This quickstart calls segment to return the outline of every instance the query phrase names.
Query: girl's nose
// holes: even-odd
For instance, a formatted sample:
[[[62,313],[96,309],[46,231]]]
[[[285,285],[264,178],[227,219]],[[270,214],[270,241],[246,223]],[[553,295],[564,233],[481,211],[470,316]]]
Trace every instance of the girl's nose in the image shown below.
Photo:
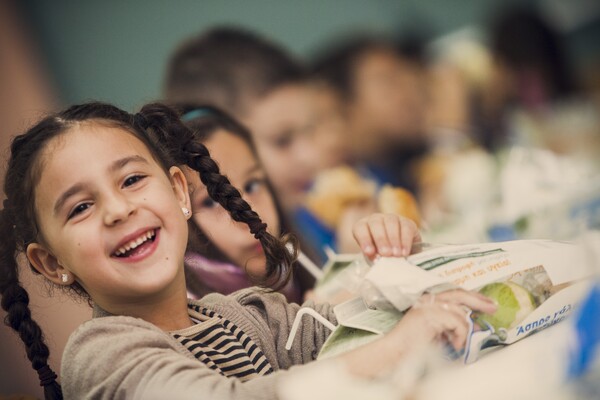
[[[318,167],[320,160],[319,161],[320,156],[319,149],[316,149],[314,145],[315,144],[311,136],[305,135],[301,138],[299,138],[295,151],[295,160],[299,168],[304,171],[306,175],[314,175]]]
[[[105,209],[104,214],[104,223],[107,225],[114,225],[127,220],[135,211],[135,207],[131,201],[129,201],[127,197],[119,194],[110,195],[105,197],[104,206]]]

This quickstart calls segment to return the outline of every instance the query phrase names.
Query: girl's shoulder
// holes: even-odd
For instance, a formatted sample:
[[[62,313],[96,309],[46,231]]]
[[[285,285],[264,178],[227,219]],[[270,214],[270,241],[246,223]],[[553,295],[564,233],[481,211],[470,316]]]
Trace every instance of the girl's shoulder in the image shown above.
[[[95,346],[109,350],[114,342],[119,341],[119,347],[130,345],[134,348],[139,339],[147,340],[150,338],[157,342],[167,342],[171,341],[169,335],[153,324],[142,319],[128,316],[123,316],[105,315],[107,316],[95,317],[81,324],[70,336],[65,349],[65,355],[71,351],[79,352],[82,348],[95,351]]]
[[[190,304],[200,305],[213,310],[224,308],[241,310],[250,307],[275,305],[284,306],[288,305],[287,300],[283,294],[259,287],[249,287],[234,292],[228,295],[224,295],[219,293],[211,293],[198,300],[190,300]]]
[[[94,317],[80,325],[69,337],[63,353],[63,361],[68,360],[68,362],[63,362],[63,367],[68,365],[76,369],[94,359],[101,359],[110,354],[125,354],[152,347],[168,348],[177,352],[185,354],[181,345],[167,333],[151,323],[139,318],[128,316],[117,316],[106,313],[99,316],[96,309],[94,312]]]
[[[74,334],[78,332],[105,326],[118,328],[131,327],[139,327],[144,329],[148,329],[162,331],[153,324],[140,318],[129,316],[117,315],[113,315],[101,310],[94,309],[93,316],[91,319],[84,322],[80,325],[77,328],[73,333]]]
[[[82,398],[86,394],[98,392],[114,393],[105,397],[110,399],[123,385],[133,388],[137,387],[134,381],[141,381],[152,368],[152,360],[164,360],[169,363],[176,363],[196,362],[191,354],[174,338],[151,323],[138,318],[126,316],[104,316],[94,318],[82,324],[71,334],[63,352],[61,367],[61,381],[66,398]]]

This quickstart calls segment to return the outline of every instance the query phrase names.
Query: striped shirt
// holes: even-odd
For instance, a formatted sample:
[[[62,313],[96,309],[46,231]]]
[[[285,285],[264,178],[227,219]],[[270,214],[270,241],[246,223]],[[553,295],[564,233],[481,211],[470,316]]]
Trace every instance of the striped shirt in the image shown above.
[[[261,350],[248,335],[233,323],[214,312],[197,305],[188,304],[188,312],[192,320],[198,322],[191,327],[169,333],[198,359],[212,369],[218,371],[221,375],[238,378],[242,381],[247,381],[256,377],[273,372],[271,365]]]

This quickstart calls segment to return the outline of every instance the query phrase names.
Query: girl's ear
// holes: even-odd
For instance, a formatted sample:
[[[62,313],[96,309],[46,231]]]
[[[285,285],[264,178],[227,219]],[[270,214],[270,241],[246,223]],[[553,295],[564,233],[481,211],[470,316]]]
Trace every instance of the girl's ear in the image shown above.
[[[172,185],[175,195],[180,203],[180,207],[185,208],[189,210],[191,209],[191,204],[187,181],[183,172],[180,168],[174,166],[169,169],[170,177]]]
[[[32,243],[27,246],[26,255],[33,267],[41,274],[54,283],[61,285],[70,284],[74,282],[75,276],[63,267],[55,256],[44,246],[38,243]]]

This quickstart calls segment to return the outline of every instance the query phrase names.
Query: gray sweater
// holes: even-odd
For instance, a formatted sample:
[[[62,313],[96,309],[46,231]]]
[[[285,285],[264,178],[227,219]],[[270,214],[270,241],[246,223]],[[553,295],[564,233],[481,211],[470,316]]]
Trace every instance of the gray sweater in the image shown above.
[[[289,367],[308,363],[314,360],[330,331],[310,317],[304,317],[290,351],[285,350],[285,344],[296,314],[300,307],[296,304],[288,304],[280,293],[265,293],[253,287],[236,292],[229,296],[213,294],[192,302],[214,311],[237,325],[260,347],[275,372],[243,383],[237,379],[224,377],[198,360],[184,347],[168,333],[141,319],[124,316],[112,316],[101,310],[95,310],[93,319],[83,324],[71,335],[64,351],[61,374],[62,391],[67,399],[277,399],[277,386],[283,376],[311,366],[295,367],[288,371]],[[336,323],[331,305],[307,304],[332,322]]]

